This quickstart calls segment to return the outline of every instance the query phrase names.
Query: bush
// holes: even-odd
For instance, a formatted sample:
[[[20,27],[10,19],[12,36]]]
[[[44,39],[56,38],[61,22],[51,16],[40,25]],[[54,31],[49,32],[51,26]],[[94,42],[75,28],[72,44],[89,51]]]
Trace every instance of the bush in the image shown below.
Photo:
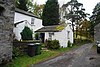
[[[59,49],[60,47],[59,41],[57,40],[48,40],[47,43],[47,48],[50,49]]]
[[[15,58],[21,56],[25,55],[24,54],[24,52],[19,49],[22,47],[17,47],[13,46],[13,52],[11,53],[13,53],[12,57]]]
[[[88,39],[76,39],[74,40],[76,44],[80,44],[91,43],[92,41]]]
[[[32,30],[30,30],[30,28],[25,26],[25,27],[21,33],[20,32],[22,40],[33,40],[32,34],[33,34]]]
[[[38,40],[39,40],[39,34],[37,32],[35,35],[35,39]]]
[[[72,46],[77,45],[74,43],[72,43]]]
[[[69,46],[67,47],[70,47],[72,46],[72,44],[69,40],[67,45]]]

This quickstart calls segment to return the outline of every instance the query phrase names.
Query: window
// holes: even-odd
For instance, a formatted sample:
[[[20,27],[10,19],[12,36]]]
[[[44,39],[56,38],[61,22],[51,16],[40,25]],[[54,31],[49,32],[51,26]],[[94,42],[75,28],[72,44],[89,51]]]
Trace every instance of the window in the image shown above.
[[[32,18],[31,19],[31,24],[34,24],[34,20],[36,19]]]
[[[0,7],[0,16],[2,16],[5,9],[1,6]]]
[[[54,33],[49,33],[49,40],[52,40],[52,35],[54,35]]]
[[[69,35],[70,31],[67,31],[67,35],[68,39],[70,39]]]

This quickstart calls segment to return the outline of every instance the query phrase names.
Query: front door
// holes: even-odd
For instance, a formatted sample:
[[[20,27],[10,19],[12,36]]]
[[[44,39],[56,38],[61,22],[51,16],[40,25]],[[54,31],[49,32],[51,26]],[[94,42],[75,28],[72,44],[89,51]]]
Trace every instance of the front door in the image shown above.
[[[40,33],[40,37],[42,41],[42,43],[44,43],[45,37],[45,33]]]

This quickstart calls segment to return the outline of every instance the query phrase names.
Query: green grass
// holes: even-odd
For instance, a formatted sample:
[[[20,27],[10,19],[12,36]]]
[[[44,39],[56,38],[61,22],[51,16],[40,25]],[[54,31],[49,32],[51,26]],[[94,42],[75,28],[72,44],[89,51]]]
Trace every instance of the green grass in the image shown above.
[[[83,36],[77,35],[77,38],[76,37],[75,35],[75,39],[80,39],[80,38],[83,39],[87,39],[87,38]]]
[[[14,61],[10,64],[6,66],[8,67],[28,67],[33,64],[35,64],[39,62],[47,60],[49,58],[51,58],[58,55],[60,53],[53,51],[42,51],[42,53],[43,54],[32,57],[27,56],[29,55],[25,55],[21,57],[19,57],[15,59],[12,60]]]
[[[39,55],[32,57],[27,56],[29,55],[25,55],[21,57],[17,57],[16,59],[13,59],[13,62],[5,67],[28,67],[33,64],[38,64],[36,63],[42,62],[55,57],[65,52],[67,52],[75,48],[76,48],[80,47],[78,46],[74,45],[76,46],[65,48],[61,48],[58,50],[54,50],[42,51],[43,52]]]
[[[65,48],[61,48],[58,50],[55,51],[62,53],[67,52],[74,49],[79,47],[80,46],[82,45],[73,45],[75,46]]]

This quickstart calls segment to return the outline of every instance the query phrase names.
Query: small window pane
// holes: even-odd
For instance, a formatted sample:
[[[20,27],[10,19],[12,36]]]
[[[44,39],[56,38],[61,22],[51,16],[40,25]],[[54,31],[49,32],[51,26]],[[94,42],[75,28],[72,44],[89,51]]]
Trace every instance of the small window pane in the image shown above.
[[[69,36],[70,32],[70,31],[67,31],[67,36],[69,40],[70,38]]]
[[[32,18],[31,19],[31,24],[34,24],[34,20],[36,19]]]

